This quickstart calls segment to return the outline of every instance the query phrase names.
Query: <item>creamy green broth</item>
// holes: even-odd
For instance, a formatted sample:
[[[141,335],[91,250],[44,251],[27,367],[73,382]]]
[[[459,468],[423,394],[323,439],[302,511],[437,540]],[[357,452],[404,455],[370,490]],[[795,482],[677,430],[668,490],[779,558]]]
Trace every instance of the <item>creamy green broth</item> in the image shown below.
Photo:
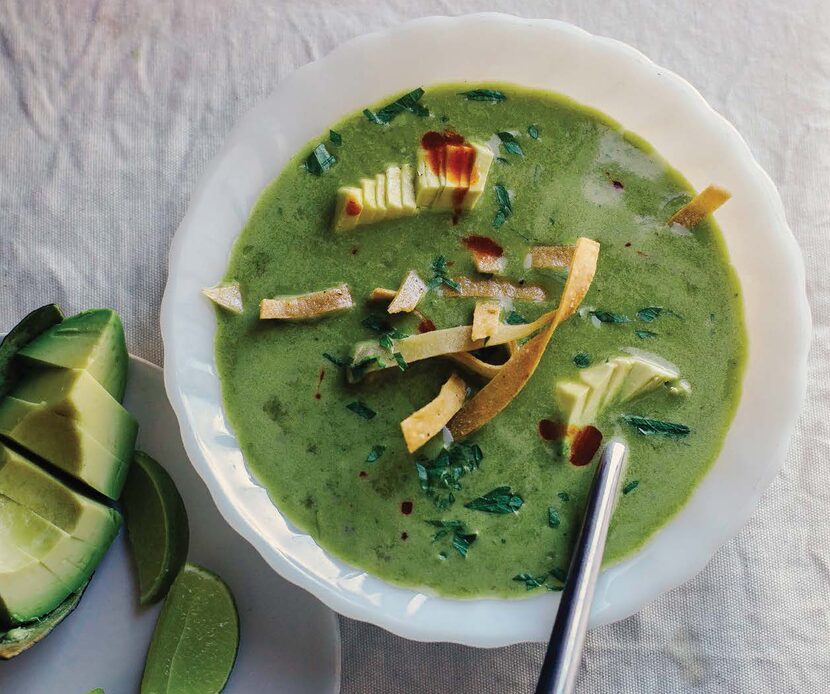
[[[682,506],[716,457],[739,398],[745,342],[740,293],[716,224],[709,218],[684,236],[669,229],[664,221],[693,195],[688,183],[645,143],[603,115],[559,96],[508,85],[479,85],[504,91],[508,99],[498,103],[471,101],[457,94],[478,85],[429,86],[420,102],[430,110],[427,118],[406,111],[382,126],[357,112],[333,126],[343,144],[332,144],[327,133],[304,147],[262,194],[233,249],[225,279],[239,281],[246,305],[242,316],[219,310],[216,350],[225,408],[250,469],[282,512],[335,556],[390,581],[460,597],[490,595],[512,597],[536,594],[514,576],[525,573],[537,577],[565,571],[598,455],[589,466],[572,466],[560,446],[539,436],[539,420],[557,418],[553,384],[576,376],[575,354],[585,351],[594,365],[634,347],[672,362],[691,386],[691,394],[681,397],[664,388],[603,412],[596,424],[605,440],[621,434],[630,447],[626,494],[621,496],[608,536],[607,564],[634,552]],[[478,388],[481,382],[444,358],[414,363],[404,372],[393,368],[353,386],[323,352],[344,358],[355,342],[378,337],[360,321],[379,309],[364,302],[372,287],[396,287],[410,268],[429,280],[433,258],[444,254],[454,275],[477,275],[462,237],[487,235],[504,247],[510,279],[543,285],[550,299],[542,304],[515,301],[513,309],[530,321],[555,305],[565,279],[561,271],[525,270],[522,263],[531,244],[571,244],[581,235],[601,243],[598,271],[583,306],[627,316],[631,323],[598,323],[584,310],[559,327],[538,369],[520,395],[498,416],[468,438],[484,452],[480,467],[461,478],[453,506],[442,510],[420,489],[414,457],[407,453],[398,423],[433,398],[453,370]],[[500,149],[478,206],[453,223],[451,215],[426,212],[337,235],[330,228],[335,190],[395,164],[414,163],[419,139],[425,131],[448,129],[494,146],[497,131],[514,132],[524,156]],[[259,321],[257,308],[261,298],[318,290],[348,282],[357,307],[313,322]],[[440,328],[469,324],[475,299],[447,298],[432,290],[418,307]],[[519,512],[500,515],[465,508],[465,503],[505,484],[524,500]],[[644,436],[620,420],[622,414],[636,414],[686,424],[692,432],[682,438]],[[436,539],[431,520],[459,520],[476,538],[464,557],[452,547],[452,532]],[[319,177],[307,172],[302,162],[320,141],[337,157],[337,163]],[[499,229],[492,226],[498,208],[493,186],[501,182],[511,193],[513,214]],[[360,399],[378,414],[364,420],[345,406]],[[418,319],[410,315],[390,321],[396,328],[414,335]],[[653,322],[638,321],[636,312],[651,305],[665,309]],[[440,435],[419,452],[432,459],[442,449]],[[386,447],[376,462],[366,462],[374,446]],[[549,507],[559,518],[558,527],[549,527]],[[638,338],[637,331],[649,330],[656,336]]]

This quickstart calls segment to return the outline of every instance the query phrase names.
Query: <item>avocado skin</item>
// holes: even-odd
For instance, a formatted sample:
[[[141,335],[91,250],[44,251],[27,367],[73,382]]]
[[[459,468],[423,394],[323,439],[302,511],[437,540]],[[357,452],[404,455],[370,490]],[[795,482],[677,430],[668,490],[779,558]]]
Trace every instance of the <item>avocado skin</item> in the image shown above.
[[[20,369],[16,367],[15,358],[20,350],[47,330],[60,323],[63,319],[63,315],[59,307],[55,304],[47,304],[31,312],[20,321],[6,336],[0,343],[0,398],[2,398],[13,388],[20,376]]]

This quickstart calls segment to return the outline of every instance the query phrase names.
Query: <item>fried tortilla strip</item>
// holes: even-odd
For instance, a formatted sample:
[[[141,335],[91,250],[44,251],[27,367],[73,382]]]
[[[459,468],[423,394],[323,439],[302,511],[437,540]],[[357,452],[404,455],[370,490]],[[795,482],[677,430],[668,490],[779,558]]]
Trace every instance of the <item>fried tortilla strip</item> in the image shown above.
[[[539,302],[544,301],[546,297],[544,288],[533,285],[516,285],[506,280],[488,279],[475,280],[465,277],[457,277],[453,280],[460,286],[458,292],[445,286],[442,290],[448,297],[468,297],[502,299],[512,299]]]
[[[314,318],[333,312],[351,308],[354,304],[348,285],[344,283],[332,288],[300,295],[275,297],[274,299],[263,299],[260,304],[260,319],[295,320],[302,320]]]
[[[560,323],[572,316],[586,295],[595,274],[600,245],[591,239],[579,238],[576,244],[567,280],[560,300],[560,304],[546,328],[527,343],[513,355],[494,378],[460,409],[447,426],[455,439],[467,436],[488,422],[505,408],[522,389],[535,371],[554,332]]]
[[[493,378],[505,364],[491,364],[480,359],[468,352],[460,352],[462,353],[449,354],[445,356],[451,360],[466,368],[470,371],[480,376],[489,380]]]
[[[243,303],[239,283],[234,282],[228,285],[202,289],[202,294],[221,307],[234,313],[239,314],[243,313]]]
[[[437,397],[402,421],[400,425],[408,450],[411,453],[419,449],[439,432],[462,406],[466,396],[467,388],[466,384],[457,374],[453,373],[441,389]]]
[[[731,194],[724,189],[714,185],[710,185],[698,194],[689,202],[674,213],[668,221],[669,225],[678,224],[687,228],[692,228],[731,198]]]
[[[471,253],[477,272],[491,274],[503,274],[506,268],[506,258],[503,256],[496,256],[488,254],[478,253]]]
[[[399,289],[387,308],[388,313],[412,312],[417,306],[421,299],[426,293],[428,289],[426,284],[414,270],[410,270],[405,277]]]
[[[534,246],[530,250],[526,259],[525,266],[534,268],[547,269],[564,268],[569,266],[574,252],[574,246]]]
[[[368,301],[373,302],[390,302],[395,299],[398,292],[396,290],[378,287],[371,290],[368,297]]]
[[[474,310],[471,334],[471,339],[478,340],[491,337],[498,328],[500,321],[501,306],[498,301],[487,300],[476,302]]]

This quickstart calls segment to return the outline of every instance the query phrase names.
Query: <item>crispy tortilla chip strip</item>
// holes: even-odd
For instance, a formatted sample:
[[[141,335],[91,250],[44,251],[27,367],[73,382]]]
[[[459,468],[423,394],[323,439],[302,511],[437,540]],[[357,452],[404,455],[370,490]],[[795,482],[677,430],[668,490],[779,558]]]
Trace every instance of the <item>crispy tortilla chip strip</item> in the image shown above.
[[[565,268],[569,266],[574,252],[574,246],[535,246],[531,248],[525,263],[526,267],[545,269]]]
[[[468,389],[465,383],[455,372],[441,388],[437,397],[402,421],[400,425],[408,450],[411,453],[419,449],[439,432],[462,406]]]
[[[502,299],[506,298],[539,302],[544,301],[546,297],[544,288],[533,285],[516,285],[506,280],[488,279],[474,280],[464,277],[457,277],[453,280],[460,286],[458,291],[445,287],[441,289],[448,297],[468,297]]]
[[[240,289],[238,282],[234,282],[228,285],[202,289],[202,294],[221,307],[234,313],[239,314],[243,313],[243,302]]]
[[[390,302],[395,299],[397,292],[396,290],[384,288],[373,288],[368,297],[368,301],[373,302]]]
[[[505,364],[492,364],[484,361],[467,352],[446,355],[446,357],[480,376],[489,380],[495,376]]]
[[[447,426],[455,439],[467,436],[488,422],[505,408],[522,389],[535,371],[554,332],[560,323],[572,316],[587,293],[596,270],[599,248],[599,244],[591,239],[581,238],[577,240],[568,276],[558,307],[548,326],[516,352],[493,379],[459,410]]]
[[[498,328],[500,323],[501,305],[496,301],[487,300],[476,302],[474,310],[471,334],[471,339],[478,340],[491,337]]]
[[[260,319],[301,320],[315,318],[325,314],[350,308],[354,305],[348,285],[344,283],[332,288],[300,295],[276,297],[272,299],[263,299],[260,304]]]
[[[403,312],[412,312],[417,306],[421,299],[427,291],[427,285],[414,270],[409,270],[395,296],[388,306],[387,311],[391,314]]]
[[[492,274],[503,274],[506,268],[506,258],[503,256],[499,257],[492,255],[476,253],[472,253],[473,261],[477,271],[481,273]]]
[[[669,225],[678,224],[687,228],[692,228],[730,199],[731,194],[724,189],[714,185],[710,185],[698,194],[688,203],[675,212],[668,221]]]

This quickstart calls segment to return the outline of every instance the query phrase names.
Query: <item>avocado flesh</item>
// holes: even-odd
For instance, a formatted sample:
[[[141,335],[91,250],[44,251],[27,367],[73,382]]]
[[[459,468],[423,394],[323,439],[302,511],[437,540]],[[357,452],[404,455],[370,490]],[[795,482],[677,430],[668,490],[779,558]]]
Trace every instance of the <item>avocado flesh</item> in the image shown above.
[[[15,358],[21,349],[45,331],[56,324],[60,323],[63,318],[60,308],[54,304],[48,304],[33,311],[23,318],[0,342],[0,399],[19,381],[21,369],[17,368]]]
[[[123,399],[127,380],[128,356],[122,323],[118,313],[110,309],[91,309],[66,319],[50,328],[19,350],[19,355],[30,364],[37,366],[47,366],[86,370],[114,398],[120,403]]]
[[[138,428],[135,419],[90,376],[85,371],[66,369],[49,369],[30,373],[28,378],[0,403],[0,433],[24,448],[111,498],[117,500],[123,486],[133,451]]]

